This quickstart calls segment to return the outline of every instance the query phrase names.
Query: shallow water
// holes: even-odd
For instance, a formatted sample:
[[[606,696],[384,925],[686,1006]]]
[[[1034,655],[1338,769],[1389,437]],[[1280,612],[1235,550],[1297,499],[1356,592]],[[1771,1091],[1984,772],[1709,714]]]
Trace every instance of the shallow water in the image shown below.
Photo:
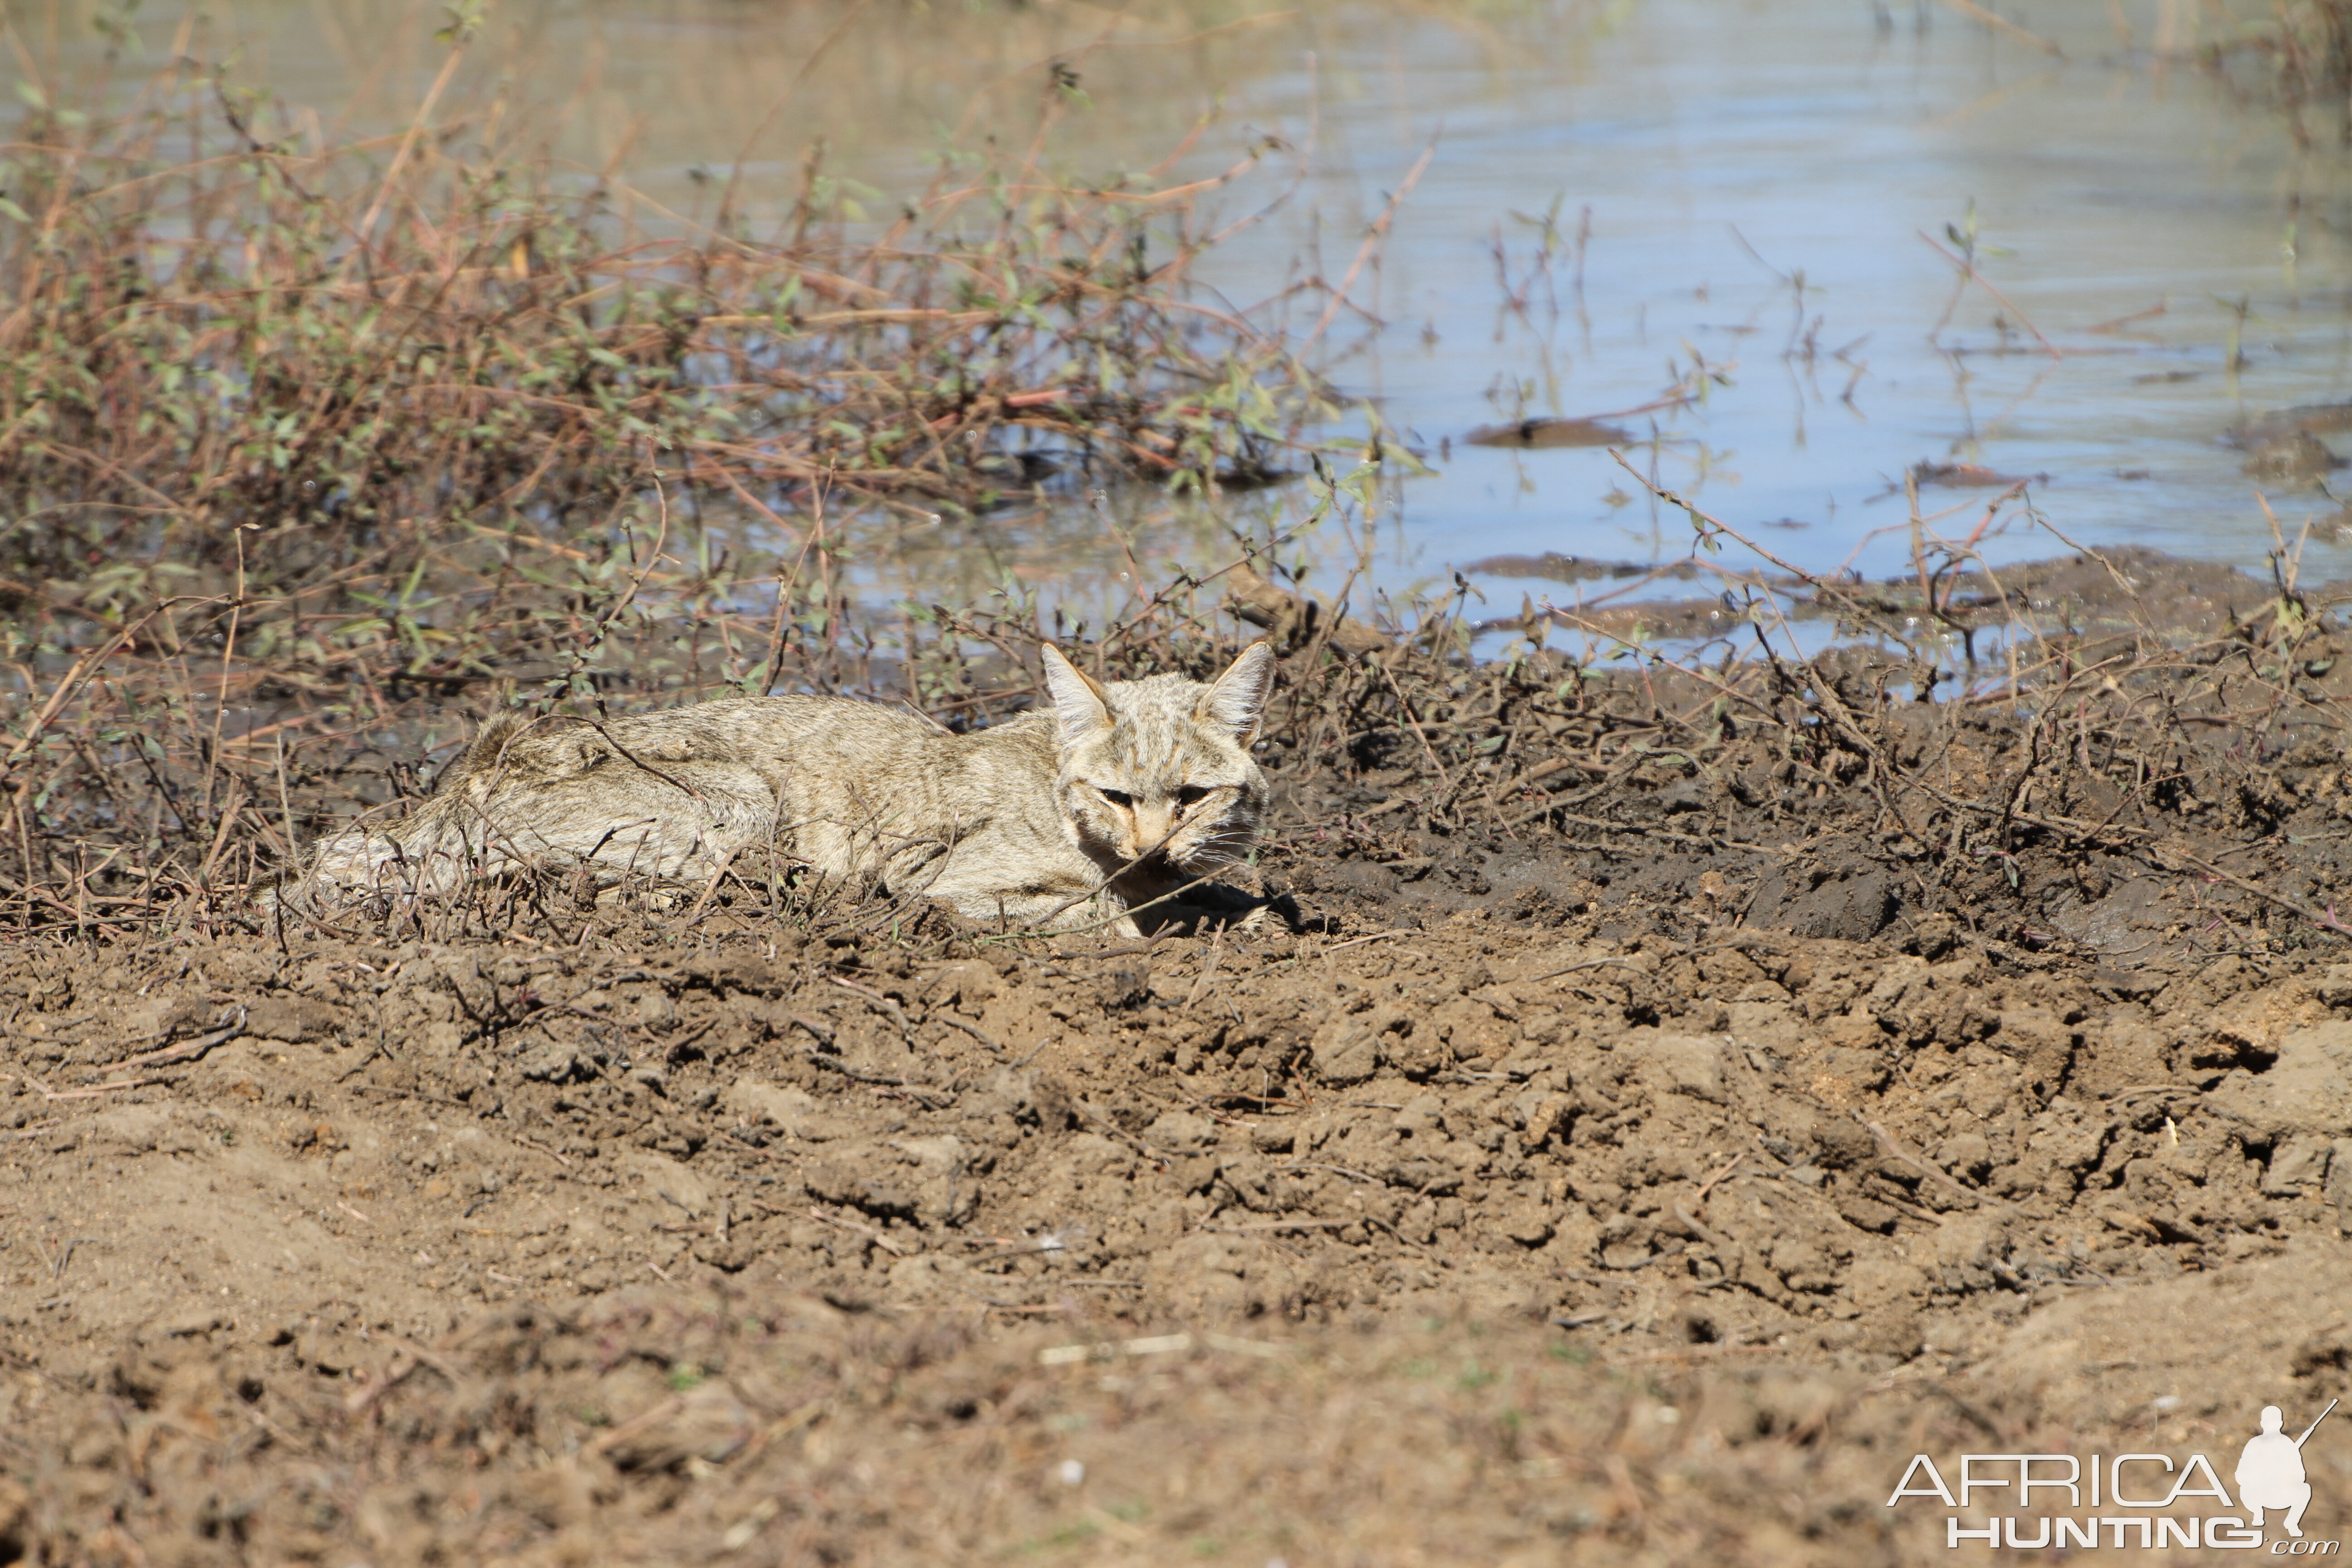
[[[2019,15],[2058,55],[1932,3],[1880,13],[1855,0],[1691,0],[1424,9],[1396,4],[1253,10],[1205,2],[1131,14],[1056,4],[918,10],[895,3],[805,5],[513,0],[493,10],[467,70],[509,77],[577,166],[614,168],[659,209],[706,214],[740,158],[741,198],[756,212],[780,204],[811,136],[879,194],[923,179],[940,147],[1024,133],[1053,60],[1073,65],[1091,104],[1071,115],[1051,154],[1071,169],[1142,168],[1209,117],[1180,174],[1221,169],[1260,135],[1280,137],[1259,178],[1223,198],[1235,216],[1303,174],[1286,203],[1212,259],[1208,275],[1238,304],[1265,300],[1304,274],[1346,272],[1365,226],[1426,152],[1430,157],[1353,296],[1386,325],[1336,321],[1332,372],[1435,470],[1395,483],[1374,527],[1373,580],[1400,591],[1496,554],[1670,560],[1691,551],[1688,521],[1654,501],[1604,448],[1474,447],[1470,430],[1529,416],[1617,415],[1697,387],[1702,401],[1619,416],[1633,465],[1801,567],[1898,571],[1912,549],[1905,470],[1932,462],[2035,479],[2027,494],[2057,531],[2085,543],[2132,542],[2259,567],[2273,536],[2227,429],[2260,411],[2352,396],[2352,250],[2345,244],[2340,155],[2296,153],[2276,111],[2235,101],[2182,59],[2201,13],[2186,0],[2061,0]],[[173,13],[139,16],[147,58],[178,45],[349,126],[399,124],[439,67],[438,11],[391,0],[227,5],[184,37]],[[930,530],[886,574],[902,592],[971,590],[1000,574],[1094,576],[1230,558],[1225,517],[1129,497],[1135,563],[1084,516]],[[2334,541],[2335,506],[2307,486],[2267,486],[2288,538],[2315,517],[2305,576],[2352,575],[2352,545]],[[10,15],[33,58],[72,65],[93,58],[89,15],[47,5]],[[2003,489],[1924,487],[1930,532],[1968,536]],[[1981,540],[1993,560],[2048,554],[2060,546],[2008,505]],[[1983,286],[1956,289],[1951,235],[1974,211]],[[1528,593],[1574,602],[1576,585],[1477,575],[1497,611]],[[1305,548],[1336,571],[1355,551],[1334,537]],[[1496,239],[1527,307],[1507,310]],[[1547,269],[1536,258],[1547,210],[1559,244]],[[1297,331],[1321,308],[1293,303]]]

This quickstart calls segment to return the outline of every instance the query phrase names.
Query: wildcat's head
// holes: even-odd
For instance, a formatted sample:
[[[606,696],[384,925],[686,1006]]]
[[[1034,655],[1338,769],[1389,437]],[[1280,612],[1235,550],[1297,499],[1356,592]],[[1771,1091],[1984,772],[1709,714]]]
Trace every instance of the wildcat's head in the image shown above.
[[[1048,690],[1057,720],[1060,758],[1056,789],[1061,810],[1085,845],[1123,861],[1196,878],[1239,860],[1246,853],[1265,808],[1266,781],[1249,752],[1271,685],[1275,659],[1268,645],[1261,641],[1245,649],[1213,684],[1205,685],[1174,674],[1103,685],[1086,676],[1049,644],[1043,649]]]

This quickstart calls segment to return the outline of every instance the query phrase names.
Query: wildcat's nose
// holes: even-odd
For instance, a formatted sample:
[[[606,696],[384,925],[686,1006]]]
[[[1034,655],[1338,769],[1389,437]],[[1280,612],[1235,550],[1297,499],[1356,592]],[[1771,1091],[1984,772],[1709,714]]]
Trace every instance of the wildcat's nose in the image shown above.
[[[1135,811],[1135,816],[1139,852],[1156,856],[1172,832],[1174,825],[1174,814],[1166,805],[1155,807],[1139,804]]]

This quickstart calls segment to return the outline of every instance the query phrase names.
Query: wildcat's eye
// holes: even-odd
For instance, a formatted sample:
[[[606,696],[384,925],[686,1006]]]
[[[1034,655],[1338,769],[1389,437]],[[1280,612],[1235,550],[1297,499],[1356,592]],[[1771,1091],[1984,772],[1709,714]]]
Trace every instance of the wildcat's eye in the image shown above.
[[[1176,800],[1182,805],[1189,807],[1207,797],[1213,791],[1205,787],[1195,785],[1184,785],[1174,791]]]
[[[1105,800],[1115,806],[1125,808],[1133,805],[1133,798],[1129,793],[1116,790],[1098,788],[1097,793],[1101,795]]]

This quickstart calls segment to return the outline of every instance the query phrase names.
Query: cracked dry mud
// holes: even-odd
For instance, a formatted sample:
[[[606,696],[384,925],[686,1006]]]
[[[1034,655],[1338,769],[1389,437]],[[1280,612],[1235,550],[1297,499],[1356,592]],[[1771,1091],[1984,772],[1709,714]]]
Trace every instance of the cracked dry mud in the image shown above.
[[[1883,1506],[1913,1453],[2176,1449],[2234,1455],[2260,1403],[2311,1412],[2352,1386],[2352,949],[2276,901],[2326,902],[2352,813],[2341,749],[2307,724],[2172,752],[2173,789],[2137,791],[2118,756],[2015,799],[2028,819],[2158,823],[2164,856],[2029,834],[1927,870],[1833,756],[1799,762],[1760,731],[1634,757],[1558,826],[1424,831],[1384,805],[1419,787],[1409,753],[1346,779],[1290,777],[1264,872],[1284,919],[1128,948],[929,936],[896,942],[611,908],[503,943],[197,931],[22,948],[0,958],[7,1097],[1,1100],[0,1543],[53,1563],[1671,1563],[1871,1564],[1945,1557],[1941,1512]],[[1951,727],[1934,777],[1949,801],[2033,773],[2020,725],[1892,707],[1874,743],[1898,767],[1921,724]],[[2343,1518],[2352,1444],[2313,1443],[2314,1522]]]

